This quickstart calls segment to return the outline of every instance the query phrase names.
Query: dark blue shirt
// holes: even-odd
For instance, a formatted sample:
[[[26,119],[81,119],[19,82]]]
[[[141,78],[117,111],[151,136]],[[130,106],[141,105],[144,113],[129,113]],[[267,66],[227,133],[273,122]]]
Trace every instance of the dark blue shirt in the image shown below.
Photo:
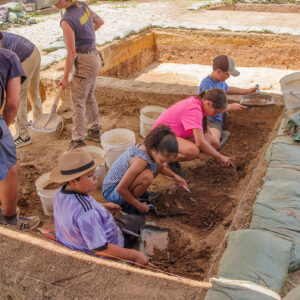
[[[78,2],[79,8],[77,5],[73,5],[67,8],[65,13],[61,21],[66,21],[71,27],[74,32],[75,36],[75,44],[76,52],[85,52],[90,51],[95,49],[95,36],[94,25],[92,21],[91,11],[86,4],[82,2]]]
[[[223,81],[215,81],[209,74],[208,76],[204,78],[201,82],[199,88],[198,93],[199,95],[202,90],[209,90],[213,88],[218,88],[222,90],[226,93],[228,90],[228,85]],[[218,120],[223,123],[222,112],[215,117],[210,117],[207,119],[214,119]]]
[[[1,107],[4,101],[4,91],[5,93],[7,87],[7,83],[10,79],[15,78],[21,76],[21,82],[23,82],[26,78],[22,65],[19,59],[16,54],[11,51],[6,49],[0,48],[0,97],[1,95],[0,101]]]
[[[3,37],[1,41],[2,43],[2,48],[4,48],[10,50],[16,54],[19,58],[20,61],[22,62],[28,58],[33,52],[35,47],[34,44],[25,38],[21,36],[12,33],[4,32],[2,30],[2,33]]]

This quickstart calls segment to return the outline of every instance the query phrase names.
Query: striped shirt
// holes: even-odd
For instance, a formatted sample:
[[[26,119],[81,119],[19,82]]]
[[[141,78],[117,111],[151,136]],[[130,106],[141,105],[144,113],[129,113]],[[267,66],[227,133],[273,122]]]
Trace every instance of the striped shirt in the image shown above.
[[[107,249],[108,243],[124,247],[124,240],[122,232],[116,224],[113,217],[110,212],[92,197],[86,194],[66,190],[64,185],[57,193],[54,200],[54,221],[57,241],[62,244],[72,249],[82,251],[90,254],[94,254],[93,250],[97,252]]]
[[[152,160],[148,153],[138,147],[142,144],[138,144],[133,146],[120,155],[114,162],[110,168],[104,180],[102,187],[102,192],[112,187],[116,187],[119,183],[126,172],[129,168],[129,164],[130,160],[134,157],[138,157],[144,160],[148,163],[147,168],[151,170],[152,174],[156,172],[158,167],[156,163]]]

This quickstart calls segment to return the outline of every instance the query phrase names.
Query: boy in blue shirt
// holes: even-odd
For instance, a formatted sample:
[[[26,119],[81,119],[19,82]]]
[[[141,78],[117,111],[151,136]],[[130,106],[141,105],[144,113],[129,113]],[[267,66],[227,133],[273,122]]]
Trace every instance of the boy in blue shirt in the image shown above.
[[[149,265],[147,257],[142,253],[136,250],[124,248],[127,241],[120,228],[117,226],[113,216],[108,210],[113,211],[120,211],[120,206],[114,203],[99,203],[92,197],[87,194],[97,189],[97,179],[94,171],[97,165],[99,165],[103,159],[94,159],[82,148],[78,148],[64,153],[59,161],[58,167],[51,172],[50,178],[53,182],[60,183],[64,183],[57,193],[54,200],[54,218],[56,237],[56,241],[72,249],[81,251],[103,257],[128,260],[141,265]]]
[[[256,87],[245,89],[234,87],[229,87],[225,81],[231,76],[236,77],[240,75],[239,71],[235,69],[234,60],[230,57],[226,55],[219,55],[213,59],[213,72],[202,80],[198,90],[199,95],[202,90],[209,90],[213,88],[217,88],[221,89],[228,94],[251,94],[256,92]],[[210,130],[212,134],[216,139],[216,144],[219,144],[219,150],[220,148],[220,141],[222,135],[222,145],[228,138],[231,133],[224,131],[222,133],[223,118],[221,113],[215,117],[209,117],[209,124]],[[247,108],[237,103],[233,103],[228,105],[226,111],[239,111]]]

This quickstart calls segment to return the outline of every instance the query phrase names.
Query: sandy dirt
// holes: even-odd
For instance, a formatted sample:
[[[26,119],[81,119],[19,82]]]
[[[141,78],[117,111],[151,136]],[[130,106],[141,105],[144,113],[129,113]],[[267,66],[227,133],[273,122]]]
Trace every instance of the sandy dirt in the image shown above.
[[[157,251],[151,261],[162,270],[186,277],[199,280],[206,279],[212,275],[216,276],[218,259],[222,253],[220,246],[224,247],[224,235],[228,230],[247,228],[251,217],[252,208],[256,195],[256,189],[262,186],[266,163],[262,164],[245,200],[244,194],[248,187],[259,160],[273,135],[276,123],[282,112],[282,107],[271,106],[262,108],[251,108],[242,112],[230,114],[225,122],[225,128],[231,132],[231,137],[223,149],[222,154],[236,156],[236,169],[222,167],[207,155],[202,154],[199,159],[192,162],[182,163],[182,172],[196,202],[191,201],[188,193],[177,188],[172,180],[159,175],[151,187],[153,191],[162,190],[166,193],[155,203],[162,212],[174,214],[172,217],[157,217],[152,211],[147,217],[149,221],[155,221],[158,225],[170,229],[168,250],[164,251]],[[159,52],[161,62],[178,62],[178,56],[181,64],[192,63],[210,64],[211,56],[225,52],[235,57],[238,64],[244,67],[243,73],[250,70],[249,66],[265,67],[267,80],[261,79],[264,90],[278,90],[278,86],[269,82],[268,74],[272,74],[272,67],[276,67],[274,78],[281,72],[288,73],[290,69],[297,68],[298,39],[285,36],[247,34],[249,41],[244,40],[245,34],[217,33],[209,34],[206,39],[195,39],[195,44],[201,45],[196,52],[186,46],[189,44],[169,45],[167,40],[172,41],[172,33],[167,33]],[[67,102],[60,109],[64,119],[64,128],[52,133],[44,134],[32,131],[30,133],[33,143],[25,147],[17,149],[17,154],[21,164],[19,179],[19,206],[23,215],[38,215],[41,219],[43,228],[54,229],[53,218],[44,215],[40,199],[36,191],[35,182],[38,177],[55,167],[61,154],[67,150],[71,137],[71,111]],[[295,15],[284,11],[257,13],[252,14],[256,16],[250,19],[248,11],[228,11],[208,10],[180,13],[188,5],[179,2],[180,9],[172,11],[178,22],[189,22],[205,20],[206,24],[221,24],[227,22],[234,25],[266,25],[278,25],[278,18],[285,27],[299,28],[299,22],[295,23]],[[139,111],[145,105],[125,102],[116,106],[105,104],[99,106],[100,120],[103,131],[122,126],[134,131],[138,143],[142,141],[139,132]],[[171,72],[172,66],[169,71],[155,74],[135,74],[133,79],[140,80],[139,76],[149,76],[144,80],[149,82],[149,91],[152,87],[151,82],[182,83],[193,86],[198,84],[192,74]],[[43,74],[55,79],[62,74],[63,66],[62,62]],[[291,276],[290,288],[299,281],[299,275],[296,271]],[[100,202],[104,201],[100,189],[92,194]],[[237,215],[236,211],[242,199],[246,201]],[[52,92],[47,91],[47,97],[55,95],[55,87],[52,85]],[[46,112],[50,107],[52,101],[45,101]],[[186,56],[183,47],[188,50],[191,56]],[[256,81],[250,82],[250,75],[247,84],[260,83]],[[97,145],[89,141],[87,145]],[[122,100],[122,92],[118,97]],[[282,56],[279,61],[277,55]]]
[[[149,220],[156,221],[159,225],[171,229],[171,237],[168,251],[153,258],[153,262],[162,269],[182,276],[197,279],[203,279],[210,265],[210,259],[231,222],[235,212],[235,208],[240,200],[237,196],[239,190],[244,190],[252,171],[257,162],[259,152],[267,140],[283,108],[276,106],[261,109],[254,108],[238,113],[230,114],[224,127],[232,133],[229,141],[222,152],[226,155],[236,155],[236,169],[222,167],[212,159],[203,154],[200,158],[192,162],[182,164],[183,174],[192,192],[192,196],[197,202],[193,202],[189,199],[189,195],[186,191],[178,190],[172,180],[161,176],[157,177],[152,187],[153,190],[168,190],[165,196],[161,197],[157,203],[158,207],[164,212],[171,213],[175,216],[162,218],[150,213]],[[35,187],[35,181],[39,176],[55,167],[61,153],[67,150],[70,137],[71,119],[65,118],[65,127],[61,135],[58,131],[50,134],[32,133],[33,144],[16,150],[21,163],[19,195],[19,206],[25,215],[37,215],[41,218],[43,228],[53,228],[53,219],[43,214],[41,203]],[[139,135],[139,109],[132,105],[115,108],[113,112],[109,106],[100,107],[101,121],[104,131],[112,128],[119,124],[134,131],[138,141],[142,141]],[[92,194],[98,201],[104,201],[99,190]],[[70,111],[65,111],[65,117],[69,115]],[[90,145],[97,145],[91,141]]]

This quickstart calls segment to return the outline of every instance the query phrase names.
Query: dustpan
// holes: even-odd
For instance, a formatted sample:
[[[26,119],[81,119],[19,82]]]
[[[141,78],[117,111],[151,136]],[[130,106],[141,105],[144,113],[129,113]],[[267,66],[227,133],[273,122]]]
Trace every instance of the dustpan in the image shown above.
[[[241,104],[247,106],[264,106],[276,104],[272,96],[267,94],[259,93],[254,93],[256,94],[251,94],[245,95],[241,98],[240,103]]]
[[[41,114],[38,118],[33,121],[31,128],[38,131],[45,132],[52,132],[56,130],[58,126],[62,121],[62,117],[58,114],[56,113],[57,107],[62,91],[62,86],[59,86],[59,88],[57,92],[53,103],[51,108],[51,112],[49,113],[45,113]]]

